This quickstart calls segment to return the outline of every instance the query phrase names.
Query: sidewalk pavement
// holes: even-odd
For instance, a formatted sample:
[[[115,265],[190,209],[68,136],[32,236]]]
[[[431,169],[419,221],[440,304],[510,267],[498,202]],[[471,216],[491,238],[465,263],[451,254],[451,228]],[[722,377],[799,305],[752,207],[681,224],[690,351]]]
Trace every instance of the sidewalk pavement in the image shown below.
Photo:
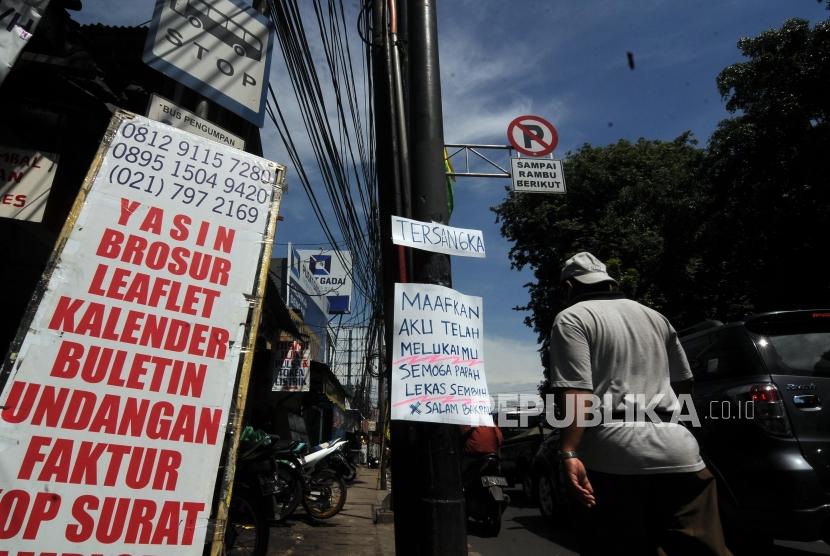
[[[395,554],[394,545],[394,528],[392,523],[374,522],[373,510],[380,507],[388,492],[379,489],[379,470],[358,467],[357,480],[349,487],[345,505],[339,514],[328,520],[321,522],[313,522],[305,513],[301,506],[283,523],[271,526],[268,556],[282,556],[312,554],[324,556],[348,556],[357,555],[391,556]]]

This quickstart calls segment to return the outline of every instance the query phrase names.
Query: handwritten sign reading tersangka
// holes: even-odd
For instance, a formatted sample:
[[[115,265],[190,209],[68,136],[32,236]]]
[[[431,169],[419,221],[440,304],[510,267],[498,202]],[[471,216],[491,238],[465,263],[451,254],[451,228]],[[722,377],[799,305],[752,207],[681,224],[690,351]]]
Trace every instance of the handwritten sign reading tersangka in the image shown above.
[[[446,287],[428,284],[395,284],[392,392],[392,419],[475,425],[493,426],[483,355],[483,310],[481,297],[467,296]]]
[[[486,255],[482,232],[478,230],[456,228],[437,223],[428,223],[392,215],[392,238],[394,244],[445,254],[481,258],[485,259]]]

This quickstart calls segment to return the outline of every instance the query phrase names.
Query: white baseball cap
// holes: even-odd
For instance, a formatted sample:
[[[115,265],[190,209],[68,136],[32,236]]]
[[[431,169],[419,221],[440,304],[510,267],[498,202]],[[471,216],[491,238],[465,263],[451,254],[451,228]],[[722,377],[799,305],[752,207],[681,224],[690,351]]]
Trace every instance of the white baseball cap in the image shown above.
[[[593,284],[605,281],[617,282],[606,273],[606,265],[589,252],[580,252],[568,259],[563,266],[560,278],[560,282],[572,278],[583,284]]]

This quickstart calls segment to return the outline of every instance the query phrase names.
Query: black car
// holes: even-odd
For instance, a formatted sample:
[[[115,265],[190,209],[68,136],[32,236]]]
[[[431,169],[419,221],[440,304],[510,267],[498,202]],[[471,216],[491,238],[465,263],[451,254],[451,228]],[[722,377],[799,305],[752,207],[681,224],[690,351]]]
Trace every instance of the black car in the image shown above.
[[[510,486],[521,485],[525,497],[532,500],[535,496],[532,479],[532,462],[541,444],[550,432],[549,428],[543,427],[544,415],[533,415],[526,418],[527,422],[525,427],[505,427],[501,429],[504,437],[504,441],[500,449],[501,469]],[[514,413],[507,416],[511,419],[518,421],[518,414]]]
[[[557,455],[560,443],[560,431],[556,429],[549,429],[545,439],[540,445],[532,462],[531,471],[531,488],[541,513],[551,524],[556,525],[568,524],[569,517],[573,515],[570,508],[572,501],[565,489],[562,471]]]
[[[727,531],[752,531],[753,537],[801,540],[830,539],[830,407],[823,406],[830,403],[830,310],[813,310],[766,313],[752,316],[743,321],[726,324],[710,321],[680,334],[695,380],[693,399],[701,424],[692,428],[708,467],[717,478],[724,524]]]

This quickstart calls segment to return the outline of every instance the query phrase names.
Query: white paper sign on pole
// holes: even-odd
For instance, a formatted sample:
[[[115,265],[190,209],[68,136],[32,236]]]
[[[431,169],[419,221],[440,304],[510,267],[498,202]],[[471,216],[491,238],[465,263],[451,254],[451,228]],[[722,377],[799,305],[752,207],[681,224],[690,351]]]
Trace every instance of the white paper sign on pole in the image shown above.
[[[46,10],[49,0],[0,0],[0,84],[2,84],[30,39]]]
[[[486,380],[483,350],[483,307],[481,297],[469,296],[439,285],[410,283],[395,283],[394,325],[391,390],[392,398],[391,419],[446,423],[479,426],[493,426],[491,403]]]
[[[0,146],[0,217],[41,223],[57,168],[58,154]]]
[[[401,245],[444,254],[480,258],[485,258],[486,255],[482,232],[478,230],[450,227],[439,223],[428,223],[392,215],[392,239],[394,244]]]
[[[236,376],[239,371],[248,319],[261,288],[279,202],[284,167],[136,115],[116,113],[65,227],[45,277],[46,289],[31,305],[3,367],[0,400],[0,507],[4,508],[2,549],[14,554],[31,553],[138,554],[201,555]]]

